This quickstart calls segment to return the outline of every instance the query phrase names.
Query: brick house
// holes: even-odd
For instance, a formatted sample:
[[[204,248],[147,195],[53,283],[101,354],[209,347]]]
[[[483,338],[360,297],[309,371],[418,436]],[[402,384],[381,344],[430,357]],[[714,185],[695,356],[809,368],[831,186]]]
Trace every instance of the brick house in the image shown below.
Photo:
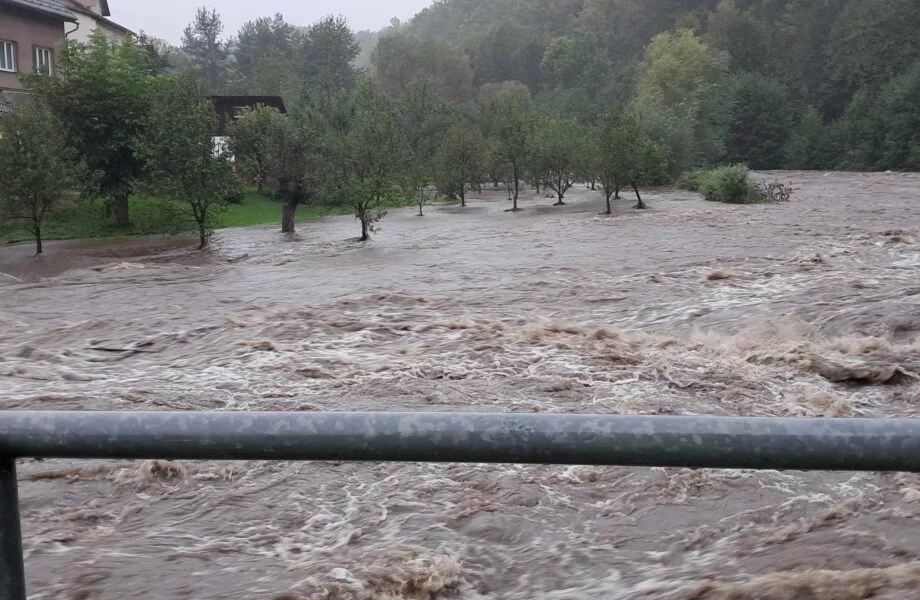
[[[37,72],[54,72],[55,54],[67,31],[76,25],[77,19],[61,0],[0,0],[0,92],[14,92],[22,90],[20,75]]]
[[[100,30],[112,37],[118,38],[130,35],[130,31],[107,18],[110,14],[107,0],[0,0],[0,117],[9,112],[12,106],[22,95],[21,75],[38,72],[54,73],[57,51],[65,39],[85,40],[95,31]]]

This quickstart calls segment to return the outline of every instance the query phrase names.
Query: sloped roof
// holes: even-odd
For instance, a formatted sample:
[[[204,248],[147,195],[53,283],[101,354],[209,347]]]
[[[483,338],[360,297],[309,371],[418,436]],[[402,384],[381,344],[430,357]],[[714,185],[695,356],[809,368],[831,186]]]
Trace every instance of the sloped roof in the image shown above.
[[[71,4],[72,10],[76,11],[91,17],[98,23],[100,23],[124,34],[135,35],[135,32],[111,20],[87,7],[84,3],[79,0],[68,0]],[[105,9],[107,12],[107,4]]]
[[[107,0],[102,0],[98,2],[100,12],[95,14],[101,14],[101,16],[107,17],[111,16],[111,14]],[[96,4],[90,0],[71,0],[73,3],[91,10],[91,6],[93,6]]]
[[[49,15],[55,16],[67,21],[75,22],[76,18],[60,0],[0,0],[0,4],[4,4],[16,6],[28,10],[37,11]]]

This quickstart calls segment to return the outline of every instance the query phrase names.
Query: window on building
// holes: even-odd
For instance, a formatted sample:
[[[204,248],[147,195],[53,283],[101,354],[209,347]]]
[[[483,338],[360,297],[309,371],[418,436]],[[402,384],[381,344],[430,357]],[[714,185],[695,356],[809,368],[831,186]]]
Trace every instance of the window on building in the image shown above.
[[[15,42],[3,40],[0,40],[0,71],[11,72],[16,72],[16,46]]]
[[[51,74],[53,73],[53,51],[51,48],[35,46],[34,49],[34,54],[33,58],[34,62],[34,70],[36,73]]]

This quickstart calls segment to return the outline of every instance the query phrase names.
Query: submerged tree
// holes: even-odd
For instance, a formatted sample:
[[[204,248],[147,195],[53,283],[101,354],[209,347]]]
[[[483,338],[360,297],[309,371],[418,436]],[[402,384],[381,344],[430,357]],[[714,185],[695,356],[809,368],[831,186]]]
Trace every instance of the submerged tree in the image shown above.
[[[445,135],[438,156],[438,162],[440,169],[442,184],[445,190],[457,195],[461,201],[461,206],[465,207],[467,191],[476,185],[482,172],[485,147],[482,135],[478,128],[465,124],[452,126]]]
[[[629,132],[626,128],[627,117],[619,110],[611,110],[603,118],[600,124],[596,128],[592,139],[593,145],[591,149],[590,168],[594,176],[600,184],[606,200],[606,214],[612,214],[611,199],[619,199],[619,192],[630,184],[631,162],[633,158]]]
[[[650,128],[638,114],[615,109],[608,112],[594,133],[591,164],[591,171],[601,184],[606,200],[606,213],[611,214],[611,199],[619,198],[620,191],[630,187],[634,190],[637,200],[636,209],[647,208],[639,190],[641,186],[667,178],[668,157],[662,144],[655,139]]]
[[[376,225],[387,213],[381,209],[385,202],[399,192],[398,177],[403,172],[405,152],[399,125],[399,116],[393,103],[370,77],[364,77],[359,80],[355,93],[353,118],[347,132],[333,132],[327,150],[330,154],[326,162],[331,171],[327,179],[327,187],[335,202],[345,203],[353,209],[356,218],[361,224],[361,241],[367,241],[376,229]],[[335,166],[344,164],[344,169]]]
[[[21,104],[8,116],[0,120],[0,222],[7,220],[26,222],[35,240],[37,255],[42,254],[42,229],[43,219],[73,183],[77,169],[76,153],[68,148],[61,124],[45,104],[37,101]]]
[[[557,199],[556,206],[565,205],[564,196],[577,182],[579,174],[583,172],[586,159],[585,136],[579,125],[573,120],[552,116],[544,116],[538,123],[531,137],[528,155],[531,175],[556,193]]]
[[[212,138],[215,121],[213,103],[200,96],[194,82],[164,78],[159,81],[155,89],[153,104],[145,124],[144,133],[137,142],[138,153],[146,161],[145,172],[148,184],[183,217],[195,224],[199,235],[199,250],[207,246],[219,214],[226,209],[228,198],[237,191],[238,183],[232,172],[229,155],[216,152]]]
[[[506,82],[483,86],[480,95],[480,108],[483,114],[485,129],[492,142],[493,156],[499,164],[503,163],[510,179],[513,204],[512,211],[518,210],[518,201],[520,190],[520,183],[523,178],[534,122],[534,114],[530,91],[525,85],[519,82]]]
[[[278,184],[278,194],[282,202],[282,233],[294,233],[296,212],[300,205],[315,198],[320,177],[320,160],[318,142],[319,133],[309,114],[276,115],[271,122],[271,142],[268,155],[269,172]]]

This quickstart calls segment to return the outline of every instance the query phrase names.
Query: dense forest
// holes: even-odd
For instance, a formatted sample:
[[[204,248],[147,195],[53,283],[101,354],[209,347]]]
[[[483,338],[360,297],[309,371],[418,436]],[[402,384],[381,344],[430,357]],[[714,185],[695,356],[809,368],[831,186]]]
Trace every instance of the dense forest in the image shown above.
[[[297,105],[325,62],[348,59],[358,71],[367,70],[394,97],[425,89],[462,111],[475,111],[483,86],[515,81],[527,86],[538,109],[591,125],[613,108],[639,111],[672,133],[671,145],[685,149],[679,165],[744,162],[753,168],[912,170],[920,168],[920,14],[916,0],[439,0],[406,23],[393,22],[385,31],[352,33],[326,26],[335,19],[304,27],[286,22],[280,15],[247,23],[235,34],[224,37],[218,13],[203,11],[185,33],[182,49],[160,48],[174,68],[194,71],[209,91],[284,95],[290,104]],[[338,73],[346,85],[354,74]]]

